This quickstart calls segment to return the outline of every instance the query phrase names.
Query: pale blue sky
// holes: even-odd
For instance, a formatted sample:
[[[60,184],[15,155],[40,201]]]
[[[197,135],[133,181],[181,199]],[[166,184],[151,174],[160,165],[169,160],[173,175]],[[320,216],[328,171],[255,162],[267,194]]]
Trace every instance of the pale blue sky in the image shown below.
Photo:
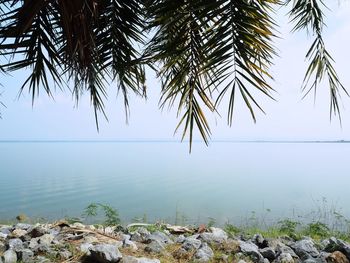
[[[181,133],[172,136],[177,123],[175,108],[171,112],[159,110],[158,103],[160,95],[160,85],[152,73],[148,74],[148,100],[144,101],[138,98],[131,98],[131,117],[128,125],[125,124],[124,110],[121,98],[116,99],[116,93],[113,87],[109,88],[109,98],[106,109],[109,119],[109,123],[100,118],[100,132],[96,132],[93,111],[90,105],[88,96],[83,97],[77,108],[69,92],[63,92],[57,91],[54,95],[55,100],[48,98],[44,93],[36,99],[34,107],[31,106],[31,96],[26,92],[17,100],[18,91],[25,76],[25,72],[19,72],[10,77],[1,76],[1,82],[4,86],[0,88],[2,95],[1,100],[6,104],[7,108],[1,110],[3,118],[0,122],[0,140],[63,140],[67,139],[80,140],[92,139],[99,140],[114,139],[118,140],[159,139],[171,139],[179,140]],[[267,114],[258,114],[258,119],[255,125],[251,119],[247,110],[243,105],[241,101],[237,101],[236,110],[236,115],[233,126],[229,128],[226,124],[226,103],[220,109],[222,118],[208,114],[212,131],[212,140],[219,140],[225,139],[234,140],[279,140],[346,139],[350,140],[350,99],[344,96],[342,113],[343,121],[342,129],[337,120],[329,121],[329,92],[326,85],[319,91],[315,106],[311,95],[302,101],[300,87],[307,64],[304,60],[304,56],[312,41],[312,37],[301,33],[290,34],[291,25],[287,24],[286,16],[279,16],[282,26],[279,30],[283,38],[275,42],[280,51],[280,57],[275,59],[275,64],[271,71],[275,78],[274,88],[279,92],[275,96],[277,102],[266,99],[262,94],[257,97]],[[336,68],[345,87],[350,91],[350,77],[348,63],[350,56],[347,45],[350,41],[350,3],[346,1],[342,3],[332,3],[333,12],[327,12],[326,43],[336,61]],[[285,14],[287,10],[280,10],[279,14]]]

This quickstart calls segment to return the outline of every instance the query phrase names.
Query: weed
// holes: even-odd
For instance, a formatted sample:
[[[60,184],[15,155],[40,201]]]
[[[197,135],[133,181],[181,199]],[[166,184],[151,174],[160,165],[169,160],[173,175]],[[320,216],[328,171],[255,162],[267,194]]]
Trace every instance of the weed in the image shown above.
[[[118,214],[117,210],[110,206],[105,204],[97,203],[91,203],[84,209],[83,216],[87,219],[88,219],[92,217],[96,217],[98,214],[98,210],[102,210],[104,214],[104,218],[105,218],[102,224],[105,226],[111,226],[120,224],[121,221]]]

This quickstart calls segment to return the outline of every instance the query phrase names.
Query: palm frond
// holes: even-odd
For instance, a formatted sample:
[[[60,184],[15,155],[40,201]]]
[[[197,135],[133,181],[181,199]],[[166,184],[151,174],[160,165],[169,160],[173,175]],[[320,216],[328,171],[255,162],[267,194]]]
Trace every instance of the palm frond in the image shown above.
[[[349,96],[349,95],[339,78],[334,67],[334,61],[328,50],[326,48],[322,34],[324,23],[324,14],[322,7],[326,7],[322,0],[294,0],[292,9],[289,13],[291,20],[295,25],[292,31],[305,30],[311,32],[315,36],[315,40],[313,42],[306,55],[306,58],[310,63],[305,74],[302,87],[304,94],[303,98],[308,95],[313,89],[316,97],[317,88],[326,77],[328,80],[328,84],[330,92],[330,118],[333,114],[338,115],[340,122],[341,120],[339,102],[342,92]],[[291,2],[291,0],[287,0],[287,4]]]

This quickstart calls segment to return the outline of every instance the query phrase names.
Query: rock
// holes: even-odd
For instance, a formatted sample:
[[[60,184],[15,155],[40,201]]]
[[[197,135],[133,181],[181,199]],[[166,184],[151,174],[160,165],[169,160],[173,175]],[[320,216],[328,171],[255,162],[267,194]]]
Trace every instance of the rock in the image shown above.
[[[80,250],[87,255],[88,255],[92,254],[90,252],[90,250],[93,246],[92,244],[88,243],[82,243],[80,246]]]
[[[194,260],[197,262],[208,262],[213,258],[214,254],[214,253],[210,247],[205,243],[203,243],[199,249],[196,252],[194,256]]]
[[[32,226],[31,224],[20,223],[17,223],[14,227],[15,227],[15,229],[27,230],[33,227]]]
[[[11,227],[7,226],[4,226],[0,227],[0,233],[7,235],[9,235],[11,232]]]
[[[314,258],[310,257],[302,261],[304,263],[327,263],[327,261],[323,258]]]
[[[5,233],[0,232],[0,241],[1,239],[4,240],[7,238],[8,234],[3,234]]]
[[[246,263],[244,260],[240,259],[237,263]]]
[[[252,239],[252,242],[256,244],[260,249],[268,247],[268,241],[265,239],[264,238],[261,234],[255,234]]]
[[[306,257],[307,258],[311,256],[312,257],[316,257],[320,254],[319,253],[315,246],[314,242],[310,239],[303,239],[298,241],[294,244],[293,248],[296,254],[302,259]]]
[[[69,251],[65,249],[66,250],[63,250],[59,251],[59,256],[60,254],[61,259],[70,259],[68,258],[72,257],[72,253]]]
[[[39,238],[39,243],[41,244],[49,247],[54,239],[54,236],[50,234],[45,234],[40,237]]]
[[[120,235],[119,233],[119,235],[122,240],[123,241],[132,239],[131,238],[131,236],[126,234],[121,233]]]
[[[28,217],[24,214],[20,214],[16,216],[16,219],[19,221],[25,221],[27,218]]]
[[[157,259],[152,259],[141,257],[143,258],[139,258],[131,256],[126,256],[122,259],[121,263],[159,263],[161,262]]]
[[[33,238],[41,237],[42,236],[47,233],[47,230],[41,226],[37,226],[28,230],[28,235]]]
[[[147,237],[150,236],[150,232],[145,228],[143,227],[139,227],[139,229],[138,227],[134,233],[132,233],[131,240],[134,241],[138,242],[142,242],[146,241]]]
[[[207,233],[207,232],[200,234],[201,239],[208,243],[216,242],[218,243],[222,243],[226,241],[227,241],[228,236],[226,232],[219,228],[211,227],[210,226],[210,231],[212,232]]]
[[[90,249],[91,257],[97,262],[102,263],[117,262],[122,259],[122,255],[119,251],[117,247],[109,244],[97,244],[99,245],[95,245]]]
[[[324,250],[331,253],[336,251],[340,251],[341,252],[346,256],[349,261],[350,259],[350,245],[343,241],[334,237],[330,237],[332,238],[328,239],[328,243],[325,248]]]
[[[34,252],[29,249],[23,249],[18,252],[19,258],[21,260],[24,262],[29,262],[33,259],[34,255]]]
[[[334,263],[349,263],[349,261],[345,255],[341,252],[340,251],[336,251],[332,253],[326,257],[327,262]]]
[[[193,238],[189,237],[190,238],[186,238],[182,245],[182,248],[186,250],[187,251],[200,249],[198,248],[201,246],[202,242],[198,239]]]
[[[8,242],[9,249],[10,249],[17,252],[18,251],[24,249],[22,240],[18,239],[20,238],[16,238],[14,239],[10,239]]]
[[[36,261],[35,263],[51,263],[49,259],[43,256],[37,256]]]
[[[287,253],[281,253],[278,257],[275,262],[278,263],[293,263],[295,262],[291,254]]]
[[[272,261],[276,258],[276,254],[275,252],[272,248],[268,247],[265,247],[267,248],[259,249],[260,254],[263,256],[263,257],[269,259],[267,260]]]
[[[154,233],[147,236],[147,241],[149,242],[155,240],[162,242],[160,243],[168,244],[172,244],[173,242],[167,235],[159,231],[155,232]]]
[[[249,242],[241,241],[237,241],[239,242],[239,246],[242,253],[253,258],[254,260],[254,262],[264,262],[264,258],[263,257],[260,253],[258,249],[258,246],[253,243],[248,241]]]
[[[175,238],[175,243],[183,243],[185,240],[186,239],[184,235],[180,235]]]
[[[29,243],[28,246],[28,248],[33,249],[37,246],[39,245],[38,240],[38,238],[32,238]]]
[[[161,252],[165,249],[164,245],[165,244],[158,240],[153,240],[145,247],[145,251],[148,252],[160,253]]]
[[[190,253],[183,248],[182,247],[178,249],[172,253],[172,254],[175,259],[182,260],[189,260],[190,258]]]
[[[278,254],[289,254],[294,258],[298,258],[298,257],[294,251],[294,250],[290,248],[290,247],[286,245],[281,242],[279,242],[276,247],[275,250]]]
[[[18,229],[14,229],[16,230],[12,231],[11,235],[13,236],[11,237],[16,237],[18,238],[23,236],[27,234],[27,231],[26,230]]]
[[[5,251],[3,255],[4,263],[16,263],[17,261],[17,256],[16,252],[10,249],[6,251]]]
[[[123,242],[123,247],[130,248],[135,251],[139,249],[138,248],[136,244],[132,241],[128,239],[125,239]]]

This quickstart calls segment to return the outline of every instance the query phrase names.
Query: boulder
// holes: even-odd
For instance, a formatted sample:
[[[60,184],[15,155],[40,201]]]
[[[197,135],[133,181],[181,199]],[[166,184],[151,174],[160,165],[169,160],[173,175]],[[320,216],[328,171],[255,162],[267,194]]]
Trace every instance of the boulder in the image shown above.
[[[293,248],[296,254],[302,259],[306,257],[307,258],[311,257],[315,257],[319,256],[319,253],[315,246],[314,242],[311,239],[307,238],[308,239],[303,239],[298,241],[294,244]]]
[[[210,247],[205,243],[203,243],[199,249],[198,249],[194,255],[194,261],[197,262],[208,262],[214,257],[214,253]]]
[[[270,261],[272,261],[276,258],[276,254],[274,250],[275,249],[273,249],[269,247],[265,247],[267,248],[259,249],[260,254],[265,258],[266,258]]]
[[[152,240],[145,248],[146,253],[147,252],[160,253],[165,249],[164,243],[158,240]]]
[[[291,254],[287,253],[281,253],[275,261],[275,263],[295,263],[295,262]]]
[[[336,251],[340,251],[341,252],[346,256],[349,261],[350,259],[350,245],[342,240],[338,239],[334,237],[330,237],[332,238],[328,239],[327,244],[324,249],[326,251],[331,253]]]
[[[16,263],[17,261],[17,255],[15,251],[11,249],[10,249],[6,251],[5,251],[3,255],[4,263]]]
[[[252,239],[252,242],[257,245],[260,249],[268,247],[268,241],[260,234],[255,234]]]
[[[131,240],[134,241],[138,242],[142,242],[146,241],[148,236],[150,236],[150,232],[145,228],[143,227],[139,227],[139,229],[138,227],[134,233],[132,233]]]
[[[252,257],[254,260],[254,262],[264,262],[264,258],[260,253],[258,249],[258,246],[253,243],[249,241],[248,242],[242,241],[241,240],[237,242],[239,242],[239,246],[241,251],[244,255]]]
[[[18,238],[16,238],[8,240],[8,245],[9,249],[10,249],[17,252],[18,251],[24,249],[22,240]]]
[[[117,262],[121,260],[122,256],[117,247],[109,244],[97,244],[99,245],[94,245],[90,250],[91,256],[95,261],[97,263],[102,263]]]
[[[54,236],[51,234],[45,234],[40,237],[39,238],[39,243],[46,246],[51,246],[52,241],[54,240]]]
[[[34,252],[29,249],[23,249],[19,251],[18,250],[18,255],[19,259],[23,262],[29,262],[33,259],[34,255]]]
[[[27,231],[25,230],[20,229],[16,229],[12,231],[11,236],[14,237],[18,238],[22,237],[27,234]]]
[[[226,241],[227,241],[228,236],[226,232],[220,228],[210,227],[210,231],[212,232],[207,232],[200,234],[200,238],[204,241],[208,243],[212,243],[214,242],[219,243],[223,243]]]
[[[0,254],[1,254],[6,251],[6,245],[2,242],[0,240]]]
[[[147,240],[148,242],[156,240],[164,244],[172,244],[173,242],[167,235],[162,232],[158,231],[156,232],[155,232],[147,236]]]
[[[30,224],[22,223],[18,223],[14,226],[15,228],[16,229],[27,230],[31,228],[33,226]]]
[[[138,248],[136,244],[132,241],[128,239],[125,239],[123,242],[123,247],[130,248],[135,251],[139,249]]]
[[[336,251],[332,253],[326,257],[327,262],[336,263],[350,263],[350,262],[346,256],[341,252],[340,251]]]
[[[190,238],[185,238],[185,240],[182,245],[183,246],[181,247],[187,251],[200,249],[198,248],[200,247],[202,243],[199,239],[194,239],[196,238],[188,237]]]

